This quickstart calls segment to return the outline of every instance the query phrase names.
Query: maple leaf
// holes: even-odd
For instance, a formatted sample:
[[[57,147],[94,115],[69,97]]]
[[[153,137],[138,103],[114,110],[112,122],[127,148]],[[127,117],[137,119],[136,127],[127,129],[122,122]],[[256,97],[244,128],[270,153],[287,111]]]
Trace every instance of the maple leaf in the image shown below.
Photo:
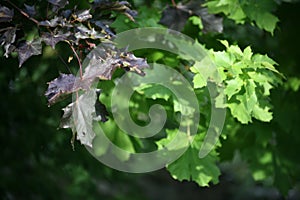
[[[179,31],[181,31],[184,27],[188,18],[192,16],[196,16],[200,17],[203,25],[203,31],[204,33],[209,32],[216,32],[221,33],[223,30],[223,18],[216,15],[210,14],[208,13],[208,9],[201,5],[205,2],[202,0],[193,0],[184,5],[180,4],[179,4],[174,7],[175,6],[169,6],[163,11],[162,16],[159,22],[160,23],[172,29]]]
[[[131,21],[135,21],[134,18],[137,14],[137,11],[133,10],[130,9],[130,3],[126,1],[117,1],[113,2],[108,0],[97,0],[93,2],[93,9],[108,10],[114,10],[122,13],[128,17]]]
[[[73,74],[60,74],[60,76],[52,81],[48,83],[48,88],[45,94],[46,97],[48,101],[48,104],[51,105],[55,103],[62,97],[74,92],[76,90],[74,87],[75,82],[76,78]]]
[[[132,53],[128,52],[122,52],[116,48],[111,44],[104,44],[99,47],[91,52],[87,57],[89,59],[89,63],[85,69],[82,78],[77,78],[71,74],[60,74],[60,76],[52,81],[48,83],[48,88],[45,94],[48,100],[48,104],[51,105],[55,103],[67,95],[80,90],[89,90],[93,83],[99,79],[104,80],[108,80],[112,78],[113,73],[118,67],[122,68],[126,71],[131,71],[143,76],[144,74],[143,69],[149,67],[145,59],[135,57]]]
[[[93,23],[107,34],[112,37],[115,37],[115,35],[109,27],[109,26],[98,20],[96,21],[92,21],[92,23]]]
[[[34,6],[30,6],[26,4],[24,4],[25,8],[24,10],[30,17],[31,15],[31,17],[36,15],[36,11]]]
[[[219,16],[211,14],[208,13],[208,9],[206,8],[201,8],[199,9],[194,11],[194,13],[199,16],[200,16],[203,26],[203,32],[205,33],[209,32],[213,32],[222,33],[223,31],[223,18]]]
[[[76,134],[78,140],[83,144],[92,147],[92,142],[95,135],[92,128],[93,121],[100,121],[104,122],[108,120],[107,117],[108,113],[104,105],[99,100],[100,90],[90,89],[94,82],[100,79],[103,80],[111,79],[113,73],[118,67],[130,71],[138,73],[136,74],[144,75],[143,69],[149,66],[148,65],[145,59],[135,57],[131,52],[124,52],[124,50],[117,49],[112,43],[103,43],[101,46],[93,50],[87,57],[89,60],[88,64],[84,71],[82,78],[78,78],[71,74],[62,74],[57,78],[50,82],[47,90],[45,94],[48,100],[48,104],[51,105],[55,103],[66,96],[75,92],[83,91],[83,94],[63,109],[64,113],[61,120],[60,127],[63,128],[71,128],[73,133],[73,139]]]
[[[49,45],[54,49],[56,44],[61,41],[64,41],[68,39],[68,38],[71,34],[70,32],[64,33],[62,33],[60,32],[56,34],[45,32],[43,33],[42,33],[41,37],[42,41],[46,43],[48,45]]]
[[[145,75],[142,69],[149,67],[145,59],[135,57],[131,52],[127,52],[123,49],[118,49],[113,45],[109,43],[102,43],[100,48],[99,47],[93,51],[87,56],[90,60],[89,64],[86,68],[82,79],[92,79],[92,77],[97,77],[101,79],[106,80],[111,79],[113,72],[118,68],[122,68],[126,71],[134,72],[142,76]],[[102,64],[104,60],[107,63]]]
[[[83,144],[92,147],[92,142],[95,136],[93,129],[93,121],[107,121],[106,117],[107,113],[105,106],[98,100],[100,94],[100,90],[95,89],[91,89],[82,94],[82,95],[73,102],[63,109],[64,113],[60,124],[60,128],[71,128],[74,136],[76,133],[77,137],[76,138]],[[101,108],[97,107],[97,106],[101,105]],[[72,145],[74,142],[72,140]]]
[[[12,10],[4,6],[0,6],[0,22],[7,22],[11,21],[14,15],[14,10]]]
[[[69,4],[68,0],[48,0],[49,3],[53,5],[52,11],[56,12],[60,9],[63,8],[68,4]]]
[[[108,117],[108,112],[104,104],[100,102],[99,97],[101,93],[101,90],[100,89],[96,89],[97,99],[96,97],[95,106],[95,114],[96,114],[94,118],[95,122],[96,121],[106,122],[108,120],[107,115]]]
[[[21,67],[24,62],[29,58],[34,55],[38,55],[41,54],[42,50],[41,40],[40,39],[36,39],[31,41],[27,41],[25,42],[20,44],[20,45],[17,49],[19,62],[19,67]]]
[[[163,12],[162,15],[162,17],[159,22],[160,23],[174,30],[181,31],[185,25],[187,20],[188,19],[190,15],[189,10],[188,10],[181,6],[173,7],[168,6]]]
[[[40,21],[39,24],[40,26],[55,27],[59,25],[63,26],[65,23],[64,24],[64,19],[61,17],[54,17],[54,18],[49,21],[50,20]]]
[[[8,55],[9,54],[14,50],[15,46],[11,44],[14,43],[16,38],[16,27],[12,27],[8,29],[0,38],[0,44],[4,46],[5,51],[4,55],[7,59]]]
[[[90,13],[90,10],[79,10],[81,11],[77,11],[73,16],[74,17],[76,21],[81,22],[83,22],[93,17],[92,16]]]

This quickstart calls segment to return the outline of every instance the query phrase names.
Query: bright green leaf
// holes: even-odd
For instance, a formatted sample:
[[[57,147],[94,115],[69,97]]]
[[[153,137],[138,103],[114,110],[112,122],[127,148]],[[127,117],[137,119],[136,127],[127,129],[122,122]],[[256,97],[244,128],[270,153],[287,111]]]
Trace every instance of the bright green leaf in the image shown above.
[[[225,90],[224,90],[229,99],[235,94],[239,92],[241,89],[243,85],[243,80],[241,80],[238,76],[237,78],[226,81],[226,86]]]
[[[233,116],[234,117],[243,124],[249,124],[247,123],[252,122],[251,117],[251,116],[246,108],[244,104],[238,103],[240,104],[236,103],[232,103],[228,104],[228,106]]]
[[[187,150],[179,159],[167,166],[168,171],[171,173],[172,177],[180,181],[186,180],[190,180],[195,181],[198,185],[203,186],[208,186],[210,182],[214,183],[214,184],[218,183],[218,178],[220,174],[220,171],[216,164],[218,159],[216,155],[212,152],[205,157],[201,159],[198,157],[199,151],[196,147],[197,145],[191,145]],[[198,142],[196,137],[194,141]],[[199,135],[195,136],[199,138]]]
[[[257,105],[255,105],[253,109],[253,116],[257,119],[265,122],[269,122],[271,121],[273,117],[272,116],[272,112],[269,112],[269,108],[267,107],[264,108],[264,109],[260,107]]]

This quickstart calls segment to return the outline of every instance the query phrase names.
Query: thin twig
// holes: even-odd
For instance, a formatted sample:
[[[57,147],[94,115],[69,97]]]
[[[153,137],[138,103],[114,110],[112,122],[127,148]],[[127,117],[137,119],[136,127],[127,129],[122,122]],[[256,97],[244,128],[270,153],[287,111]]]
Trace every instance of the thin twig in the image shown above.
[[[70,46],[77,59],[79,64],[79,69],[80,67],[79,71],[80,69],[80,77],[82,80],[83,76],[82,71],[82,66],[81,61],[77,53],[76,52],[76,51],[73,46],[69,43]]]
[[[39,25],[39,22],[35,19],[31,17],[25,12],[19,8],[13,3],[9,0],[4,0],[6,1],[12,6],[16,9],[23,15],[30,20],[36,24]]]
[[[175,2],[175,0],[171,0],[173,6],[176,7],[177,6]]]
[[[60,59],[66,67],[68,71],[72,74],[72,72],[70,68],[64,60],[58,53],[56,50],[55,53]]]

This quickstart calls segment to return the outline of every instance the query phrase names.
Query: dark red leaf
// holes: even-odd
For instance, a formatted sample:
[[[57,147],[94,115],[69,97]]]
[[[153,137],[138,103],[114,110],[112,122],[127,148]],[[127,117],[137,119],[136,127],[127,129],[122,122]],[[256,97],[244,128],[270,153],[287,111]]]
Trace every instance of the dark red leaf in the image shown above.
[[[115,2],[108,0],[95,0],[93,3],[93,9],[106,10],[114,10],[124,14],[131,20],[134,21],[134,17],[136,17],[137,13],[137,11],[133,10],[130,9],[130,3],[126,1],[115,1]]]
[[[38,55],[41,54],[42,50],[41,40],[39,39],[35,39],[35,40],[28,42],[29,41],[20,44],[20,45],[17,49],[19,62],[19,67],[21,67],[24,62],[29,58],[34,55]]]
[[[59,25],[62,26],[64,25],[64,19],[61,17],[56,17],[54,18],[49,21],[50,20],[40,21],[39,24],[40,26],[55,27]]]
[[[7,57],[8,57],[8,56],[14,49],[15,48],[14,45],[11,45],[15,42],[16,36],[16,27],[11,27],[2,35],[1,35],[0,39],[0,43],[3,47],[4,46],[5,51],[4,56]]]
[[[97,121],[106,122],[108,120],[107,115],[108,117],[108,112],[104,104],[100,102],[99,97],[101,93],[101,90],[100,89],[96,89],[96,94],[97,94],[96,98],[97,96],[95,103],[95,115],[94,120]]]
[[[24,10],[28,15],[32,17],[36,15],[36,11],[34,6],[30,6],[26,4],[24,4],[25,8],[25,10]]]
[[[75,20],[81,22],[88,20],[88,19],[92,18],[92,15],[90,14],[90,10],[80,10],[82,11],[77,11],[74,15]]]
[[[188,18],[194,15],[199,16],[202,21],[203,27],[203,32],[216,32],[221,33],[223,30],[223,18],[213,14],[209,14],[207,8],[201,6],[205,2],[202,0],[192,0],[186,4],[182,5],[183,4],[179,4],[175,7],[171,7],[169,6],[163,11],[162,16],[159,23],[160,23],[172,29],[179,31],[181,31],[184,27]]]
[[[181,7],[168,7],[163,11],[162,16],[162,17],[159,22],[160,23],[174,30],[181,31],[184,27],[188,18],[189,18],[190,14],[188,10],[184,9]]]
[[[42,41],[46,43],[46,44],[50,46],[54,49],[56,44],[61,41],[63,41],[67,40],[67,39],[71,34],[70,32],[64,33],[59,33],[54,35],[53,33],[43,32],[45,33],[42,33],[41,37]]]
[[[48,104],[51,105],[55,103],[62,98],[62,97],[74,92],[76,89],[74,86],[76,78],[73,74],[60,74],[60,76],[52,81],[48,83],[48,88],[45,94],[46,97],[48,101]]]
[[[195,11],[195,13],[199,16],[200,16],[203,26],[203,32],[205,33],[209,32],[213,32],[222,33],[223,31],[223,18],[219,16],[211,14],[208,13],[208,9],[206,8],[201,8]]]
[[[56,12],[60,9],[63,8],[68,4],[69,4],[68,0],[49,0],[47,1],[53,5],[53,9],[51,9],[55,12]]]
[[[1,6],[0,4],[0,22],[7,22],[11,21],[14,15],[14,10],[12,10],[4,6]]]

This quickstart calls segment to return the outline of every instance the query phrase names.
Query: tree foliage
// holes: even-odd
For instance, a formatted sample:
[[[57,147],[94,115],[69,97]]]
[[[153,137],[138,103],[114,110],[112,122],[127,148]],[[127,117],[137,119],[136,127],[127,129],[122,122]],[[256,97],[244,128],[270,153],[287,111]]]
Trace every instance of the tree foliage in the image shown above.
[[[182,74],[190,83],[196,93],[201,113],[201,119],[195,139],[184,154],[177,160],[165,167],[172,177],[180,181],[187,180],[196,182],[200,186],[207,186],[217,184],[222,173],[227,165],[234,166],[236,162],[245,162],[252,180],[270,187],[275,186],[283,195],[287,195],[289,190],[299,184],[299,159],[295,151],[300,140],[297,134],[297,117],[295,113],[299,108],[297,100],[291,99],[282,102],[286,95],[292,99],[299,89],[300,81],[292,67],[287,67],[290,71],[286,70],[282,64],[294,66],[296,65],[282,59],[274,46],[264,49],[254,40],[276,41],[279,19],[276,12],[284,1],[228,0],[154,1],[151,5],[145,1],[113,1],[101,0],[83,1],[79,3],[63,0],[52,0],[36,3],[19,1],[17,3],[7,0],[0,3],[0,41],[3,57],[17,59],[21,71],[34,66],[26,65],[37,55],[42,61],[47,59],[47,52],[53,57],[59,58],[61,62],[55,65],[67,66],[67,72],[62,72],[59,66],[33,68],[39,75],[44,73],[37,70],[50,70],[57,75],[41,80],[48,81],[48,88],[43,88],[49,106],[59,103],[63,108],[63,113],[59,127],[72,129],[72,145],[76,147],[75,138],[82,144],[92,147],[98,142],[96,135],[90,135],[94,123],[99,124],[111,141],[121,148],[131,152],[146,152],[163,148],[174,138],[174,134],[179,130],[179,102],[171,91],[158,84],[147,85],[137,88],[130,101],[131,116],[137,124],[143,126],[149,123],[148,112],[152,105],[159,103],[164,106],[167,116],[165,128],[159,135],[147,140],[129,136],[118,128],[112,114],[110,104],[116,79],[123,73],[133,72],[145,77],[144,69],[148,68],[148,62],[168,65]],[[207,74],[204,67],[201,72],[196,69],[203,64],[190,58],[195,54],[191,46],[181,46],[192,55],[175,55],[155,49],[141,50],[130,52],[125,49],[118,49],[112,41],[116,34],[123,31],[147,26],[156,27],[165,27],[182,32],[196,40],[195,44],[203,47],[216,66],[224,86],[224,95],[215,96],[211,102],[207,84],[214,81]],[[212,104],[219,108],[227,108],[226,123],[220,139],[214,149],[205,157],[200,159],[198,154],[210,122]],[[109,150],[108,146],[98,146],[93,150],[98,155],[104,155]],[[115,153],[115,158],[125,162],[130,160],[130,156]],[[72,115],[76,115],[85,124],[78,124],[73,120]],[[87,106],[86,98],[92,98],[95,103]],[[285,109],[294,117],[290,121],[285,113]],[[91,61],[86,67],[83,62],[86,58]],[[98,45],[102,47],[100,51],[93,51]],[[67,96],[76,96],[70,102]],[[79,76],[74,75],[74,71],[79,71]],[[100,79],[97,89],[93,88]],[[83,179],[91,179],[87,174]],[[79,167],[71,170],[78,170],[83,173]],[[180,144],[174,148],[181,148]]]

